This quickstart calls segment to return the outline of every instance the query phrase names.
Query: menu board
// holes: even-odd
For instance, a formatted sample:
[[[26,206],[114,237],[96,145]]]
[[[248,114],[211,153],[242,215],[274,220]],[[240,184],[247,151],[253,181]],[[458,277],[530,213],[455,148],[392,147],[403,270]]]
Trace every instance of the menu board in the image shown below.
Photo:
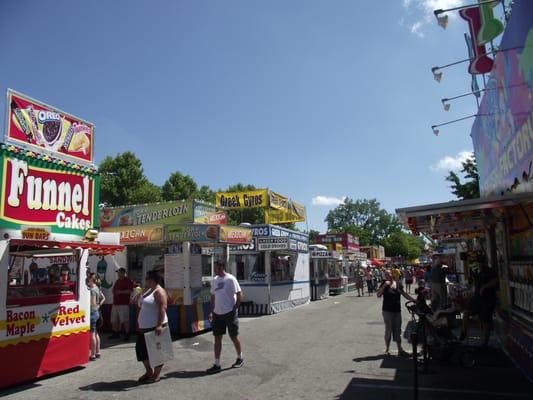
[[[190,273],[190,283],[191,281],[190,287],[195,288],[202,287],[202,255],[190,255],[190,264],[191,268]]]
[[[166,254],[164,258],[164,266],[165,264],[164,273],[165,287],[168,289],[182,289],[184,286],[184,266],[185,268],[184,258],[183,254],[171,254],[173,255]]]

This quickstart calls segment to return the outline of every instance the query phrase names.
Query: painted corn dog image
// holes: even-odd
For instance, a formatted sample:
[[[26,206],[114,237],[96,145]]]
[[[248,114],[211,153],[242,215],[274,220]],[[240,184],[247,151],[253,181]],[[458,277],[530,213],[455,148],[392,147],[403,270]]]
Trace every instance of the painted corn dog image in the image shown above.
[[[11,106],[16,125],[23,131],[26,136],[27,141],[30,142],[32,141],[34,137],[32,127],[31,121],[27,118],[23,112],[13,100]]]

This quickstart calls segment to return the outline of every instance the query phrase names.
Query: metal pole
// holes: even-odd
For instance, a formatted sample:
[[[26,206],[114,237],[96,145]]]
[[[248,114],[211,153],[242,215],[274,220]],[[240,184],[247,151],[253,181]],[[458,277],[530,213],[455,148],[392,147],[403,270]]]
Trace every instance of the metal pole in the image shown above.
[[[414,400],[418,400],[418,360],[417,347],[418,337],[416,329],[411,333],[411,338],[413,350],[413,398]]]
[[[428,348],[426,331],[426,327],[425,320],[422,324],[423,344],[423,354],[424,372],[426,375],[429,371],[428,356]]]

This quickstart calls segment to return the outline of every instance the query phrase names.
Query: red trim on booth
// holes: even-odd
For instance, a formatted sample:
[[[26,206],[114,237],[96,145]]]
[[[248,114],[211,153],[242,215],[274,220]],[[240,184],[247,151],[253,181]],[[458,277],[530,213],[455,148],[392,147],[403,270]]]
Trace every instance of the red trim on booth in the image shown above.
[[[64,336],[38,340],[0,348],[0,388],[9,386],[31,380],[46,375],[70,369],[86,364],[89,357],[89,346],[90,332],[84,332],[85,333],[72,334]]]
[[[10,246],[22,246],[36,248],[59,249],[86,249],[109,254],[124,250],[124,246],[120,245],[110,245],[88,242],[64,242],[43,240],[25,239],[10,239]]]

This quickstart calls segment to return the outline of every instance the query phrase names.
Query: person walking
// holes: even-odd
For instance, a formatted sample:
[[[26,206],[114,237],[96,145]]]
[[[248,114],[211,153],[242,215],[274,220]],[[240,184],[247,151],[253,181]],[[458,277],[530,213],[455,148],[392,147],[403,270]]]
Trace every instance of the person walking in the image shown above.
[[[219,261],[215,263],[215,271],[216,275],[212,283],[211,290],[211,312],[209,318],[212,324],[214,339],[214,365],[205,372],[210,373],[216,373],[221,371],[220,358],[222,347],[222,338],[227,330],[236,350],[237,358],[231,368],[239,368],[243,366],[244,362],[239,335],[238,309],[242,299],[242,292],[239,284],[236,278],[231,274],[225,271],[225,264]]]
[[[118,278],[115,282],[112,289],[113,295],[113,303],[111,313],[111,321],[113,333],[108,339],[115,339],[120,338],[120,333],[122,329],[124,332],[124,340],[128,341],[130,337],[130,308],[129,308],[131,296],[134,288],[133,282],[127,277],[125,268],[121,267],[117,271]]]
[[[411,285],[413,284],[414,274],[412,267],[406,267],[405,272],[405,284],[407,293],[410,294],[411,292]]]
[[[90,292],[90,360],[94,361],[100,357],[100,339],[98,331],[98,321],[101,317],[100,310],[101,305],[105,302],[105,298],[99,286],[100,281],[96,273],[89,273],[87,280],[88,288]]]
[[[397,278],[393,278],[391,274],[387,272],[385,276],[385,280],[381,285],[376,294],[379,297],[383,297],[382,312],[383,318],[385,325],[385,354],[390,356],[390,347],[391,337],[397,344],[399,356],[405,356],[409,354],[403,350],[401,343],[401,327],[402,323],[401,314],[401,296],[402,296],[411,301],[416,301],[411,296],[404,291],[403,287]]]
[[[135,348],[137,360],[143,363],[146,371],[138,380],[138,383],[154,383],[160,381],[160,373],[164,364],[153,367],[150,366],[144,333],[154,331],[156,335],[161,335],[162,329],[168,325],[167,308],[167,293],[160,285],[160,278],[157,272],[153,271],[149,271],[145,278],[147,290],[140,296],[139,300],[140,310],[138,316],[138,328],[137,339]]]
[[[365,279],[369,296],[371,296],[373,292],[373,275],[371,270],[368,266],[365,272]]]
[[[362,271],[358,271],[356,274],[355,281],[358,294],[358,297],[361,297],[363,294],[363,273]]]

